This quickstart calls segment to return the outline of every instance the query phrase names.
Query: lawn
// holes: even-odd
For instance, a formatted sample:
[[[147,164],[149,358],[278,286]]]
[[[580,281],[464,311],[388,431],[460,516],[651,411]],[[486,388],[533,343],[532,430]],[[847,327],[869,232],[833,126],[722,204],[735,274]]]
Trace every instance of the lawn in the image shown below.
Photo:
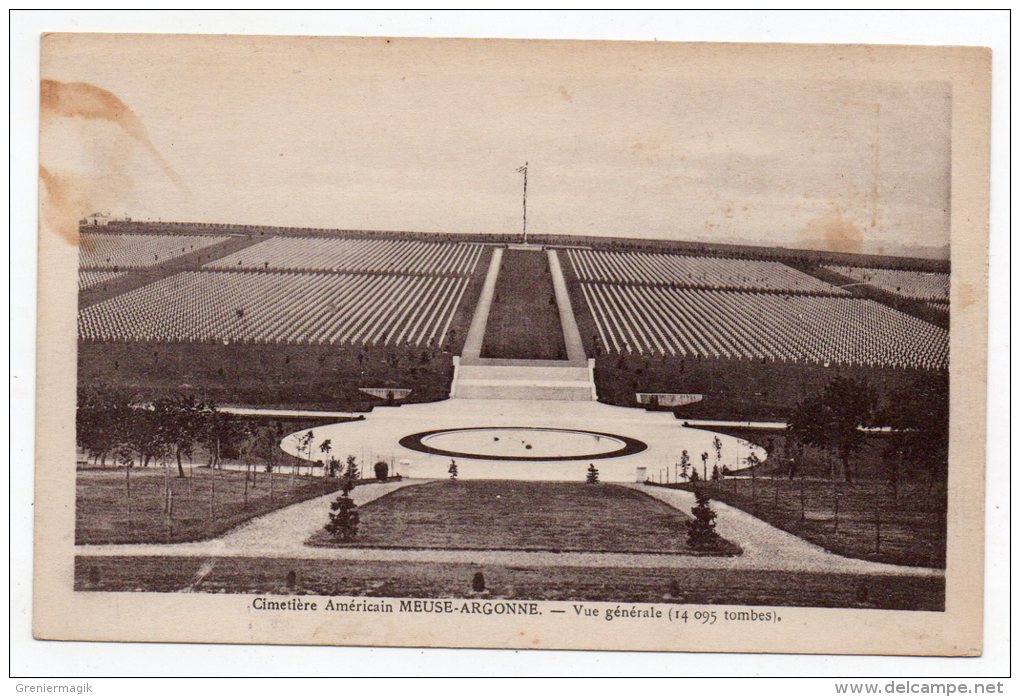
[[[744,510],[773,525],[841,555],[872,561],[914,566],[945,567],[945,517],[927,496],[925,484],[916,482],[901,483],[898,497],[894,499],[887,483],[875,480],[860,480],[851,485],[840,481],[759,477],[755,480],[733,477],[705,486],[712,498]],[[682,484],[682,488],[692,489],[692,484]],[[803,490],[803,519],[801,496]]]
[[[282,507],[335,491],[339,488],[339,481],[331,478],[258,473],[249,482],[245,505],[245,472],[212,470],[205,467],[186,468],[186,479],[177,478],[175,466],[169,479],[173,495],[173,516],[168,518],[164,512],[164,473],[160,467],[136,468],[130,474],[130,513],[128,507],[126,470],[122,469],[80,471],[77,475],[75,543],[80,544],[160,543],[193,541],[215,537],[252,518]]]
[[[481,596],[496,599],[672,603],[868,608],[939,611],[944,610],[944,580],[940,578],[694,569],[550,567],[535,568],[461,564],[396,562],[365,562],[280,559],[184,557],[75,557],[75,591],[122,591],[235,593],[344,596],[472,598]],[[479,570],[483,575],[487,589],[482,595],[471,590],[473,577]]]
[[[398,490],[360,507],[360,527],[356,541],[341,546],[410,548],[632,552],[683,554],[737,554],[740,549],[724,540],[715,550],[695,550],[688,547],[684,523],[691,518],[664,503],[633,489],[607,484],[592,485],[570,482],[476,481],[442,481]],[[312,538],[311,544],[318,546],[339,545],[324,530]]]
[[[566,350],[547,257],[545,253],[509,249],[504,252],[487,323],[481,353],[481,357],[520,359],[566,359]]]

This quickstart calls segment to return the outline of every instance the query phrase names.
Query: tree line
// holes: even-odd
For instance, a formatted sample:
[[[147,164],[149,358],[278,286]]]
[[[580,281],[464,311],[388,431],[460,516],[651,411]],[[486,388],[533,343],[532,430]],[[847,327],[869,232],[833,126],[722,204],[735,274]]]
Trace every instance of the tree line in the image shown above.
[[[211,467],[218,468],[224,454],[240,457],[248,463],[261,460],[269,467],[274,466],[281,455],[278,430],[222,411],[213,403],[188,394],[179,394],[160,398],[150,403],[138,403],[128,392],[114,389],[92,388],[80,391],[76,413],[76,444],[95,464],[105,466],[110,459],[117,465],[145,467],[175,462],[179,478],[185,477],[184,460],[192,460],[199,446],[209,453]]]
[[[880,428],[889,429],[882,455],[887,477],[895,490],[898,485],[904,465],[908,463],[922,467],[929,474],[929,489],[933,482],[946,480],[948,466],[949,424],[949,398],[948,381],[939,377],[921,375],[908,385],[893,391],[881,403],[874,387],[864,378],[836,377],[820,393],[802,400],[794,409],[787,428],[788,439],[796,446],[813,446],[836,455],[841,464],[845,482],[852,483],[856,476],[855,459],[865,442],[868,433],[865,429]]]

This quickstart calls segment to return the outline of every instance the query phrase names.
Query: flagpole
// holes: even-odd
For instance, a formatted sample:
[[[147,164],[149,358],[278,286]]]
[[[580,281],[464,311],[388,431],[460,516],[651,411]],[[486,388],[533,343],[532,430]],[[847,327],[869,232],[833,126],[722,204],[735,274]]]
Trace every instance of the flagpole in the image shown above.
[[[517,170],[523,173],[523,243],[527,245],[527,205],[526,201],[527,193],[527,174],[528,162],[525,162],[524,166]]]

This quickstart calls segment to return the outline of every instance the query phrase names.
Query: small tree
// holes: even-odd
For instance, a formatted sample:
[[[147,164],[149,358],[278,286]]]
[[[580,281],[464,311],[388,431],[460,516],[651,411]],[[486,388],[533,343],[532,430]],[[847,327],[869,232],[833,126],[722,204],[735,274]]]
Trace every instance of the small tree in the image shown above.
[[[751,473],[752,487],[752,504],[754,505],[756,501],[756,482],[757,468],[762,462],[757,453],[752,451],[746,461]]]
[[[182,458],[192,456],[194,446],[199,440],[204,429],[205,418],[208,412],[205,405],[189,395],[179,395],[172,397],[158,400],[152,405],[159,430],[159,438],[171,447],[177,466],[179,478],[185,478]]]
[[[687,450],[682,450],[679,464],[681,477],[685,480],[690,479],[690,457]]]
[[[695,489],[696,504],[691,510],[694,519],[685,522],[689,546],[699,549],[717,545],[720,539],[715,529],[716,523],[716,513],[710,508],[710,499],[707,493],[701,489]]]
[[[132,515],[131,488],[130,478],[131,470],[134,465],[134,453],[131,448],[125,445],[121,445],[115,450],[115,454],[119,463],[123,465],[125,469],[125,484],[126,490],[125,495],[128,523],[129,527],[133,524]]]
[[[843,377],[835,377],[825,388],[821,394],[806,399],[798,404],[791,415],[787,429],[787,435],[799,444],[814,446],[828,451],[839,458],[842,464],[844,478],[847,483],[852,483],[854,476],[852,461],[854,456],[864,443],[865,435],[861,427],[870,426],[876,417],[877,399],[876,392],[866,380]],[[918,401],[912,397],[907,403]]]
[[[715,456],[716,461],[715,466],[717,469],[721,469],[721,465],[722,441],[718,436],[714,436],[712,443],[716,458]],[[716,477],[712,477],[715,479]]]
[[[341,465],[340,461],[335,458],[331,456],[327,464],[327,472],[329,477],[333,478],[337,477],[340,473],[341,469]]]
[[[254,454],[264,465],[264,471],[269,472],[273,471],[279,457],[280,449],[279,440],[276,433],[271,427],[265,426],[259,428],[255,431]]]
[[[360,476],[360,469],[357,463],[355,455],[348,455],[346,462],[346,471],[345,475],[347,479],[351,481],[352,483],[358,480]]]
[[[314,441],[314,435],[313,431],[309,430],[302,436],[297,436],[298,448],[299,452],[305,454],[310,466],[312,457],[311,452]],[[300,468],[299,464],[295,462],[295,467]],[[300,470],[298,468],[298,474],[300,474]]]
[[[249,497],[249,483],[251,479],[251,472],[255,456],[255,452],[257,445],[257,441],[256,434],[250,430],[247,430],[239,447],[239,454],[243,462],[245,468],[244,485],[244,508],[247,509]],[[214,506],[214,502],[210,502],[210,510],[212,511]]]
[[[718,465],[713,465],[713,469],[711,475],[712,481],[717,481],[721,479],[721,473],[720,469]]]
[[[599,470],[593,465],[595,464],[590,464],[587,471],[586,482],[589,484],[597,484],[599,481]]]
[[[388,474],[389,468],[388,463],[382,461],[378,461],[374,466],[374,471],[376,479],[380,481],[384,481],[388,478]]]
[[[753,473],[756,467],[761,464],[761,460],[756,452],[752,451],[746,459],[747,466]]]
[[[351,493],[355,486],[354,482],[348,477],[345,475],[341,477],[340,485],[342,493],[345,495],[349,495]]]
[[[344,542],[351,541],[356,537],[360,520],[360,516],[356,505],[348,495],[348,491],[344,491],[341,495],[335,499],[331,505],[331,511],[329,515],[330,521],[326,524],[325,528],[336,540]]]
[[[322,454],[328,458],[332,450],[331,439],[326,439],[319,445],[319,449]]]
[[[707,466],[707,462],[709,458],[709,454],[706,452],[701,452],[701,459],[703,464],[703,468],[702,477],[707,480],[708,478]]]
[[[448,471],[451,480],[457,480],[458,476],[458,467],[455,460],[451,460],[451,463],[448,469]]]
[[[237,445],[236,440],[243,435],[243,428],[231,414],[220,411],[213,403],[205,403],[200,418],[199,440],[210,453],[210,467],[216,469],[220,467],[221,450],[225,447],[229,449]]]

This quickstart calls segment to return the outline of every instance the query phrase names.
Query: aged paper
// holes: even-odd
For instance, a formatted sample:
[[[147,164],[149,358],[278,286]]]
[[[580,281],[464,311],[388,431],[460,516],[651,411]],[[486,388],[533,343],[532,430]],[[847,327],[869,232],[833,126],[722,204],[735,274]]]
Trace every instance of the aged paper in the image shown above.
[[[989,94],[989,52],[979,48],[281,37],[53,34],[41,37],[40,248],[34,627],[43,639],[770,652],[975,655],[981,647]]]

